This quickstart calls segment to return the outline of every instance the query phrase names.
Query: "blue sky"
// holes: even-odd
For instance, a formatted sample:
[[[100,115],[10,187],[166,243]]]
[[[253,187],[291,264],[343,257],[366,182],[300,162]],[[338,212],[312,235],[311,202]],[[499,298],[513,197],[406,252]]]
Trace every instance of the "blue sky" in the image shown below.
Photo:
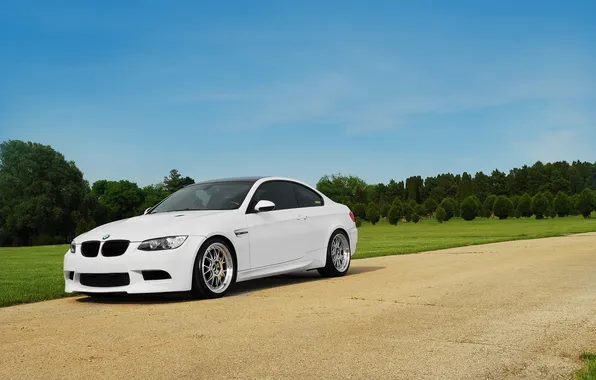
[[[3,1],[0,18],[0,140],[23,139],[51,145],[77,164],[91,182],[100,179],[130,179],[142,185],[160,182],[172,167],[198,180],[243,175],[279,175],[295,177],[314,184],[323,174],[340,173],[357,175],[370,182],[449,172],[506,170],[539,160],[595,160],[596,114],[596,1],[183,1],[138,1]]]

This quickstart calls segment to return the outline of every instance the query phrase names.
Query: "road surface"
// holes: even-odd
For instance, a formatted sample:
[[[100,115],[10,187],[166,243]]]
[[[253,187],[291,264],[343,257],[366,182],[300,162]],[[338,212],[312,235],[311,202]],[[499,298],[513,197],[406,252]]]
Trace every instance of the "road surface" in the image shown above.
[[[348,276],[336,279],[321,279],[315,272],[238,284],[230,296],[215,300],[190,300],[179,296],[164,298],[128,298],[97,302],[85,297],[63,299],[0,309],[0,379],[63,379],[68,378],[155,379],[372,379],[548,379],[569,378],[582,364],[577,357],[585,350],[596,350],[596,233],[555,238],[501,243],[409,255],[354,260]]]

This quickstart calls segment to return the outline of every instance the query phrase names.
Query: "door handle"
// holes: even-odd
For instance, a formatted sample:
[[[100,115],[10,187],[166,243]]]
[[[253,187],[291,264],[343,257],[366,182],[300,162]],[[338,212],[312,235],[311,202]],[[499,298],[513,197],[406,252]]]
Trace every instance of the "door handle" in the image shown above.
[[[297,218],[297,220],[304,220],[308,217],[305,215],[298,215]]]

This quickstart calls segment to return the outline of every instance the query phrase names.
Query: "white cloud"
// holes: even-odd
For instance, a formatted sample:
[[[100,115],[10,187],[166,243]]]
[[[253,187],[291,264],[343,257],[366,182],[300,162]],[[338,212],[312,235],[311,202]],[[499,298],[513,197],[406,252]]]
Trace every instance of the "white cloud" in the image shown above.
[[[344,127],[347,133],[353,134],[380,131],[406,125],[415,117],[423,115],[456,113],[490,107],[504,106],[536,101],[564,101],[570,98],[579,98],[596,95],[596,77],[571,58],[559,59],[555,56],[534,56],[508,61],[504,58],[500,61],[490,62],[462,62],[460,67],[449,67],[450,63],[436,71],[384,57],[365,56],[351,53],[346,55],[346,61],[336,69],[321,71],[291,80],[281,79],[275,84],[261,88],[249,88],[250,97],[229,97],[229,100],[246,101],[241,105],[235,104],[230,108],[233,112],[217,115],[218,125],[231,130],[274,127],[282,127],[287,125],[312,124]],[[574,119],[581,117],[581,113],[569,114]],[[197,101],[205,100],[205,96],[198,96]]]

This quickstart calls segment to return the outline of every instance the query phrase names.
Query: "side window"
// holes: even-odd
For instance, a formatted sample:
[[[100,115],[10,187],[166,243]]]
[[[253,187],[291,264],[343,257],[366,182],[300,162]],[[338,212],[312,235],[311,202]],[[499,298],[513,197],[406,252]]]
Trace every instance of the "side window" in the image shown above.
[[[298,201],[299,207],[308,207],[323,206],[323,199],[315,192],[309,189],[304,186],[298,184],[294,184],[293,186],[295,190]]]
[[[275,210],[280,210],[296,208],[299,206],[291,184],[287,182],[279,181],[270,181],[262,184],[259,187],[256,191],[252,199],[251,205],[254,206],[260,200],[269,200],[275,204]]]

